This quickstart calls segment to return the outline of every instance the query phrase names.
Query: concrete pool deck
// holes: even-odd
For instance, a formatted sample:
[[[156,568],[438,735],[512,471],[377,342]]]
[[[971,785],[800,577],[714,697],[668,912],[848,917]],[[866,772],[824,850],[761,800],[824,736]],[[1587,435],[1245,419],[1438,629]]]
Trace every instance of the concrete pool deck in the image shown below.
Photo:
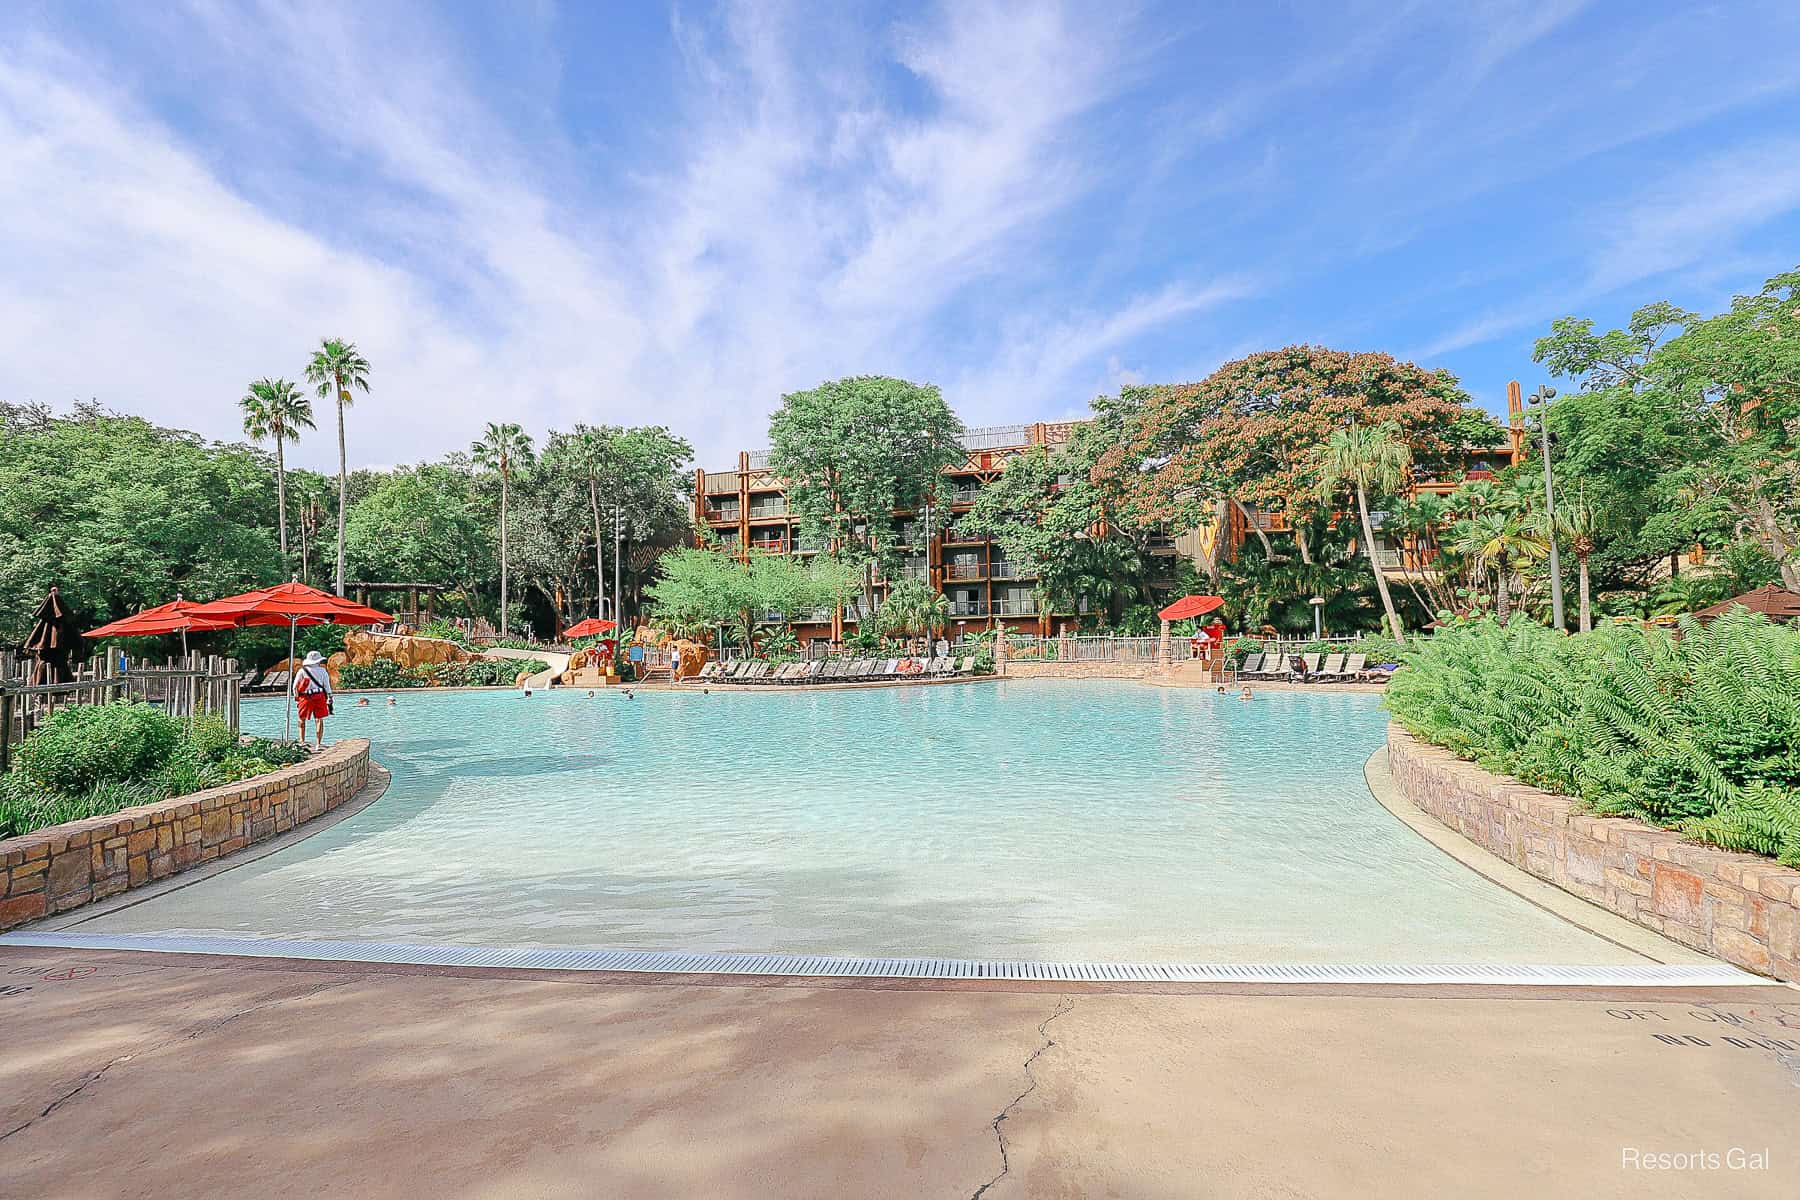
[[[751,1196],[1417,1195],[1791,1196],[1800,1126],[1800,990],[1778,986],[1721,989],[1121,988],[959,982],[632,979],[0,947],[0,1004],[8,1034],[0,1061],[0,1194],[48,1197],[200,1195]],[[1653,1170],[1623,1165],[1629,1154],[1717,1153],[1718,1169]],[[1727,1166],[1732,1149],[1774,1156],[1763,1165]]]

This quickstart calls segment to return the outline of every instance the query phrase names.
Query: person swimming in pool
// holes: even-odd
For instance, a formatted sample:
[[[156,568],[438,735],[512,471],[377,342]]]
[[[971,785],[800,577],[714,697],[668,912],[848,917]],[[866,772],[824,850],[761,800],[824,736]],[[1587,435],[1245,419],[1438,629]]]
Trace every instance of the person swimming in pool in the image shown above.
[[[386,706],[397,706],[397,697],[389,696],[386,701]]]
[[[367,697],[363,697],[358,699],[355,706],[358,707],[369,707],[369,701]]]
[[[1248,701],[1253,699],[1252,689],[1248,686],[1244,686],[1239,695],[1239,700]]]

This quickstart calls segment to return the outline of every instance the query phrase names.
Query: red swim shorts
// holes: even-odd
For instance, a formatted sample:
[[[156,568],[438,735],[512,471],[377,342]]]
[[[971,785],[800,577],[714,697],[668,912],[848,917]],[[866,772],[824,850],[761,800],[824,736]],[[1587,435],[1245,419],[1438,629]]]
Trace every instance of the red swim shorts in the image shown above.
[[[323,720],[329,713],[329,697],[324,691],[315,691],[297,696],[298,718],[303,721],[308,719]]]

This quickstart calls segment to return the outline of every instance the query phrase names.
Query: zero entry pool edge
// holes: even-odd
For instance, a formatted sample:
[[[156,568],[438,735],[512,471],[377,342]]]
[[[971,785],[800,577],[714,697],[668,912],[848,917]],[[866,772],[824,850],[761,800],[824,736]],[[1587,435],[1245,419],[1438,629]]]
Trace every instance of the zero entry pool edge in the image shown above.
[[[1394,984],[1447,984],[1540,986],[1762,986],[1772,982],[1724,963],[1617,965],[1489,964],[1275,964],[1051,962],[913,957],[855,957],[738,953],[696,953],[567,948],[438,946],[327,940],[257,939],[195,936],[76,934],[19,932],[0,936],[0,946],[125,951],[454,967],[630,973],[855,978],[1029,980],[1087,982]]]

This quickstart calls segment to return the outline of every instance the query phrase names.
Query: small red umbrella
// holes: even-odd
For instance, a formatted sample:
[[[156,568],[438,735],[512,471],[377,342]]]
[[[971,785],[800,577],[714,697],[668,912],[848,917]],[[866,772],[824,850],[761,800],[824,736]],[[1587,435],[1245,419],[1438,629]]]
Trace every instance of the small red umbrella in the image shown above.
[[[290,664],[294,655],[296,626],[321,624],[364,625],[384,624],[394,619],[391,615],[294,581],[195,606],[193,615],[227,620],[233,626],[288,625],[290,632]],[[289,705],[288,729],[291,734],[292,711]]]
[[[142,636],[156,636],[177,633],[181,634],[183,655],[187,656],[187,636],[189,632],[205,632],[233,628],[235,623],[227,618],[197,615],[198,604],[188,602],[178,596],[174,601],[144,610],[85,633],[86,638]]]
[[[613,620],[589,618],[581,621],[564,631],[564,637],[570,640],[595,636],[617,629],[617,622]]]
[[[1189,595],[1172,603],[1161,610],[1158,615],[1163,621],[1174,621],[1203,615],[1221,607],[1225,602],[1222,597],[1209,595]]]

